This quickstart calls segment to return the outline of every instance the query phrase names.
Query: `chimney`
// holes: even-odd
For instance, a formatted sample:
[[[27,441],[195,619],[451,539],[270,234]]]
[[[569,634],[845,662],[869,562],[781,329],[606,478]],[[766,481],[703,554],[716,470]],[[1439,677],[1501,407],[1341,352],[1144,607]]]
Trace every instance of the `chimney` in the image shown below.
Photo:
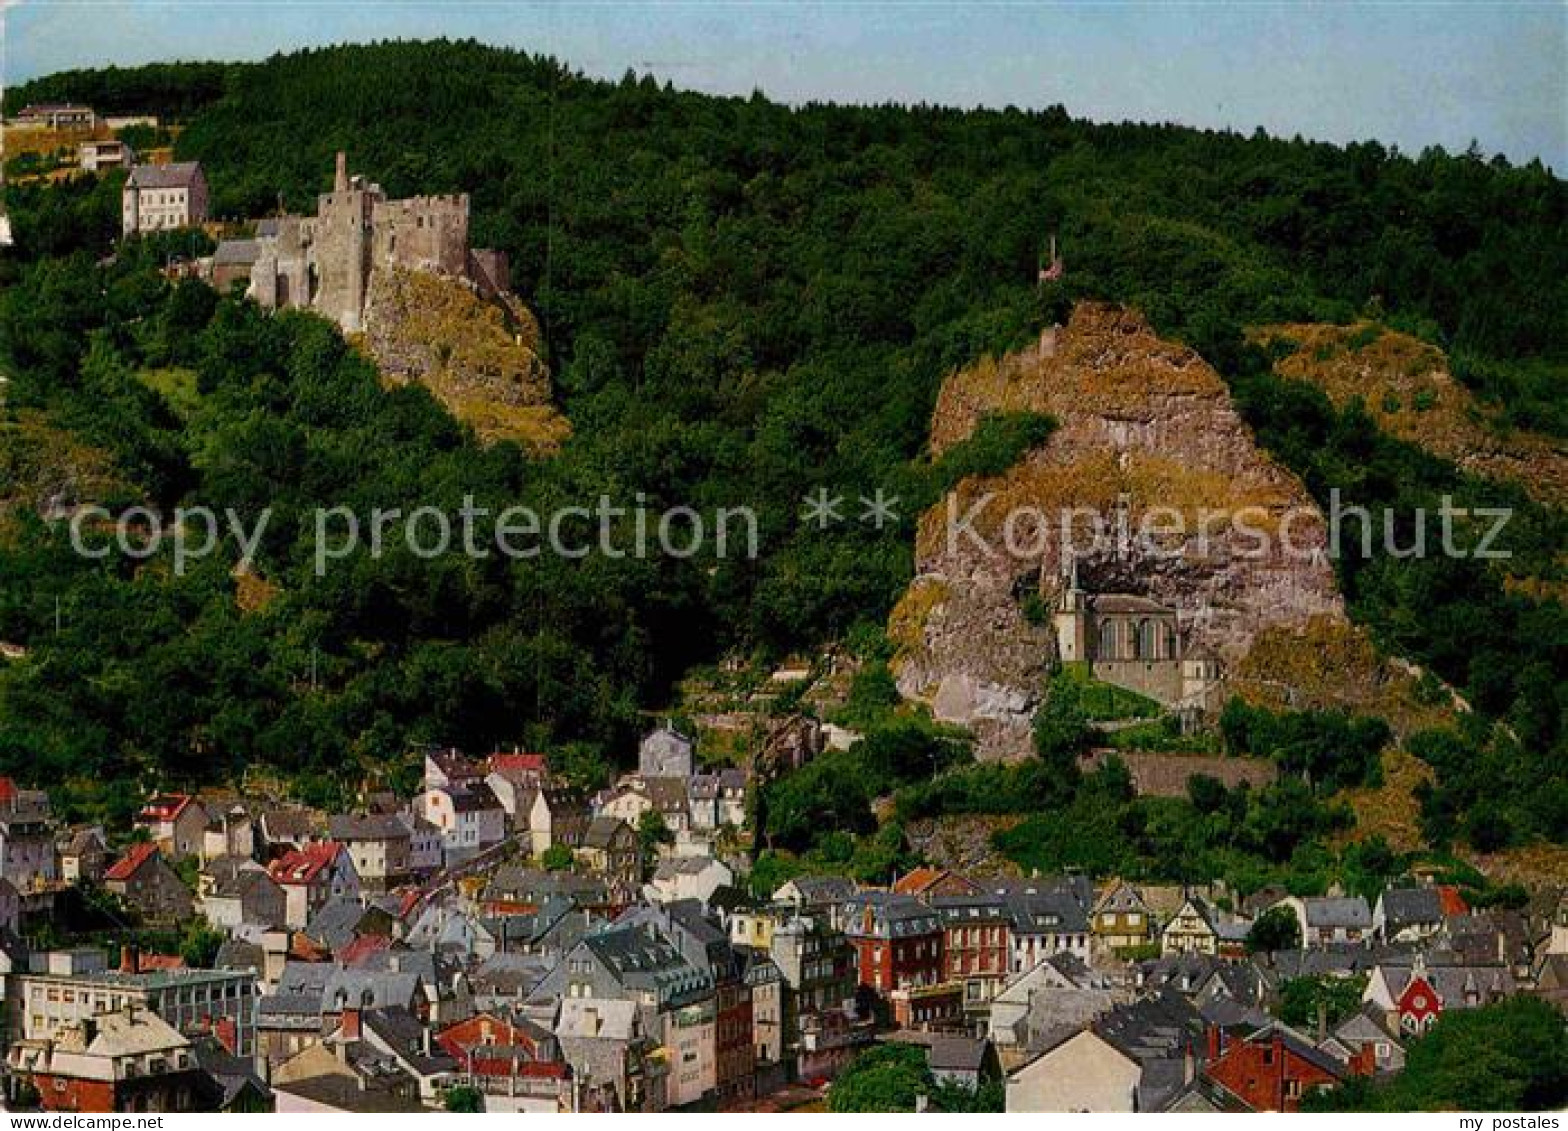
[[[349,186],[345,151],[338,151],[336,155],[336,162],[334,191],[339,193],[347,191]]]
[[[127,943],[121,948],[120,959],[120,973],[134,974],[139,972],[139,954],[138,947],[133,943]]]
[[[356,1041],[361,1038],[361,1013],[357,1006],[343,1008],[340,1023],[340,1030],[343,1042]]]
[[[1207,1047],[1206,1063],[1213,1063],[1219,1059],[1222,1049],[1222,1038],[1219,1026],[1210,1024],[1206,1029]]]

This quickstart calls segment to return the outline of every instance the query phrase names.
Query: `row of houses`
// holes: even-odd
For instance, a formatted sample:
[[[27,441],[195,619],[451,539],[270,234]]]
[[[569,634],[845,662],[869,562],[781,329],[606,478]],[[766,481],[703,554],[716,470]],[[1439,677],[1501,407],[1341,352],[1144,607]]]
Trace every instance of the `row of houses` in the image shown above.
[[[1523,992],[1568,997],[1568,905],[1473,912],[1454,889],[1419,878],[1373,899],[1135,884],[1112,878],[979,876],[924,866],[874,888],[827,876],[797,876],[762,898],[740,886],[747,862],[732,846],[749,810],[749,777],[699,766],[691,742],[666,723],[648,736],[636,770],[594,796],[577,795],[554,779],[547,758],[515,751],[472,760],[453,750],[430,751],[413,798],[368,793],[349,814],[178,793],[151,797],[138,815],[139,837],[115,855],[97,829],[55,830],[45,800],[0,783],[16,811],[17,842],[0,853],[42,893],[96,879],[147,923],[176,923],[198,912],[226,938],[210,970],[122,946],[117,962],[90,950],[15,954],[5,980],[13,1087],[45,1109],[192,1110],[234,1101],[292,1111],[416,1111],[441,1107],[456,1088],[477,1091],[488,1111],[753,1109],[825,1083],[872,1042],[897,1040],[923,1049],[935,1075],[970,1086],[1000,1075],[1010,1110],[1291,1110],[1309,1090],[1401,1068],[1405,1050],[1444,1015]],[[1359,979],[1361,1009],[1306,1033],[1278,1021],[1285,985],[1301,977]],[[126,1047],[163,1049],[123,1093],[90,1084]],[[1299,946],[1255,955],[1248,936],[1262,915],[1294,919]]]

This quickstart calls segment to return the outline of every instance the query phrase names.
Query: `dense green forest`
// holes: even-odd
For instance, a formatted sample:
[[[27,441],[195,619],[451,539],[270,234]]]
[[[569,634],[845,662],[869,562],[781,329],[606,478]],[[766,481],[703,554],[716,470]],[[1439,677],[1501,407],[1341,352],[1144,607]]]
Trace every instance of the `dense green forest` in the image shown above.
[[[7,106],[55,96],[184,120],[176,151],[206,165],[219,216],[303,210],[329,185],[335,149],[393,194],[470,192],[474,243],[508,250],[517,287],[536,312],[574,437],[557,458],[535,462],[510,445],[482,448],[417,388],[382,393],[372,369],[308,316],[271,317],[155,271],[180,245],[143,244],[102,265],[119,228],[116,178],[10,193],[19,252],[0,263],[0,334],[11,445],[45,420],[110,453],[125,501],[275,509],[256,568],[279,592],[264,609],[240,612],[228,561],[176,578],[165,559],[92,563],[72,555],[63,532],[17,510],[0,564],[0,639],[31,647],[29,661],[0,669],[0,764],[93,804],[128,804],[131,794],[102,783],[211,780],[254,762],[277,766],[323,796],[414,742],[546,744],[587,773],[626,754],[642,708],[660,704],[681,672],[734,648],[771,656],[880,626],[911,573],[911,526],[820,532],[799,520],[800,499],[817,486],[930,499],[952,475],[1007,459],[1050,422],[1002,420],[956,461],[932,467],[923,452],[935,389],[950,368],[1024,341],[1080,296],[1132,302],[1222,370],[1259,437],[1321,497],[1338,485],[1363,505],[1432,503],[1442,492],[1519,504],[1512,544],[1539,576],[1560,576],[1565,520],[1381,435],[1367,417],[1274,377],[1242,331],[1257,322],[1374,316],[1449,349],[1459,375],[1515,424],[1568,435],[1568,187],[1545,168],[1434,150],[1418,154],[1153,125],[1096,125],[1050,111],[804,105],[683,93],[645,77],[596,82],[552,60],[463,42],[326,48],[244,65],[198,64],[61,74],[7,92]],[[1429,663],[1481,708],[1472,731],[1424,740],[1440,779],[1426,800],[1433,843],[1568,838],[1568,790],[1557,767],[1568,750],[1568,620],[1561,604],[1509,591],[1485,563],[1378,558],[1340,569],[1354,615],[1395,651]],[[459,507],[465,494],[538,506],[643,492],[652,505],[756,506],[764,550],[758,560],[421,561],[357,555],[315,579],[307,515],[314,505]],[[965,767],[947,792],[902,797],[908,812],[961,811],[998,792],[1075,806],[1118,829],[1116,864],[1185,843],[1211,858],[1281,859],[1342,823],[1322,790],[1129,807],[1118,781],[996,781]],[[797,813],[856,772],[829,762],[787,798]],[[1054,232],[1068,260],[1061,285],[1035,285],[1042,246]],[[1037,838],[1013,847],[1020,858],[1059,864],[1073,849]],[[1284,722],[1282,746],[1307,761],[1322,754]],[[779,805],[778,845],[812,849]],[[885,784],[905,787],[895,734]],[[156,375],[194,374],[177,398]],[[1358,781],[1361,763],[1327,776]]]

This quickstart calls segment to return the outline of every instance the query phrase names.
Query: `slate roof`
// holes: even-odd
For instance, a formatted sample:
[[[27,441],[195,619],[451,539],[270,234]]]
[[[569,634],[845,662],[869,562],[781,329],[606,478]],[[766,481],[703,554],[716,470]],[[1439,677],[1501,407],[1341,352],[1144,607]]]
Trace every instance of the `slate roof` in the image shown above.
[[[254,1090],[261,1098],[271,1097],[271,1089],[256,1072],[251,1060],[230,1054],[216,1039],[204,1038],[193,1042],[192,1050],[197,1063],[217,1087],[217,1107],[226,1109],[237,1100],[247,1088]]]
[[[1433,887],[1414,888],[1392,888],[1382,892],[1381,901],[1385,923],[1385,932],[1396,935],[1400,930],[1414,926],[1435,926],[1443,920],[1442,898]]]
[[[391,1007],[373,1010],[362,1015],[361,1022],[363,1027],[373,1033],[414,1071],[425,1076],[457,1071],[457,1061],[436,1044],[428,1054],[424,1051],[425,1025],[404,1007]]]
[[[582,846],[603,851],[611,848],[615,839],[622,831],[631,828],[624,821],[614,817],[595,817],[590,822],[583,836]]]
[[[952,1035],[935,1035],[929,1046],[928,1060],[932,1071],[979,1073],[985,1067],[990,1042],[984,1039]]]
[[[1011,891],[1005,898],[1014,934],[1076,934],[1089,932],[1089,922],[1085,906],[1068,889],[1033,893]]]
[[[385,814],[362,815],[334,815],[329,820],[328,826],[330,838],[340,841],[408,840],[410,833],[408,827],[394,815]]]
[[[926,905],[907,895],[878,891],[867,891],[854,894],[843,902],[841,910],[845,934],[864,937],[899,938],[935,933],[942,929],[940,917]]]
[[[715,866],[723,866],[711,856],[692,856],[670,857],[660,861],[653,874],[654,880],[670,880],[681,875],[699,875]]]
[[[498,952],[474,968],[468,977],[472,992],[477,995],[525,996],[531,993],[550,972],[554,962],[544,956]]]
[[[128,186],[140,189],[161,189],[190,188],[202,179],[201,167],[196,161],[163,165],[138,165],[134,167],[127,181]]]
[[[807,876],[796,877],[790,882],[806,904],[813,905],[820,905],[841,903],[852,896],[856,889],[853,882],[842,877],[832,876]]]
[[[255,264],[260,257],[261,251],[260,241],[253,239],[232,239],[220,241],[214,251],[213,262],[214,266],[249,266]]]
[[[681,1004],[689,1000],[698,1000],[712,989],[711,977],[690,964],[673,944],[659,932],[645,925],[612,927],[586,936],[582,943],[611,973],[623,985],[631,989],[655,991],[670,1004]]]
[[[323,1075],[277,1085],[275,1090],[298,1096],[323,1106],[350,1112],[381,1114],[423,1112],[429,1110],[416,1099],[401,1096],[374,1080],[361,1081],[342,1075]]]
[[[1372,913],[1364,898],[1356,897],[1312,897],[1302,900],[1309,929],[1370,930],[1372,923]]]

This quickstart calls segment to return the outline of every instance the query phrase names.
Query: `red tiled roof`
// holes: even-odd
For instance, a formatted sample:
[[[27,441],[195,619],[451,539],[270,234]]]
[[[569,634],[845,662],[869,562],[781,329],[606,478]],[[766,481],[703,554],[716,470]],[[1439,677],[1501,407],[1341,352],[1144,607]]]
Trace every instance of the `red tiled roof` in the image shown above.
[[[911,895],[920,894],[946,874],[944,869],[929,867],[918,867],[895,881],[892,890],[897,893]]]
[[[453,1024],[436,1034],[435,1039],[442,1049],[464,1066],[472,1075],[500,1077],[566,1078],[570,1072],[564,1062],[537,1060],[539,1030],[508,1022],[492,1014],[479,1014]]]
[[[176,819],[190,803],[192,799],[189,795],[176,794],[153,797],[140,811],[139,820],[148,821],[166,821]]]
[[[330,952],[301,932],[296,932],[290,937],[288,955],[290,959],[311,963],[323,963],[331,960]]]
[[[1437,890],[1440,900],[1443,916],[1457,916],[1469,914],[1470,908],[1460,893],[1457,887],[1452,885],[1438,885]]]
[[[292,850],[271,864],[268,870],[273,879],[281,884],[310,884],[336,859],[341,847],[336,841],[325,841],[311,844],[302,849]]]
[[[503,773],[514,772],[521,773],[525,772],[542,773],[548,769],[546,755],[537,753],[494,753],[489,760],[490,770]]]
[[[145,954],[138,956],[137,967],[139,972],[148,972],[152,971],[182,969],[186,967],[185,960],[179,955]]]
[[[141,843],[133,846],[105,872],[105,879],[112,881],[127,881],[158,852],[157,845],[150,843]]]
[[[337,961],[348,967],[353,967],[358,965],[379,952],[390,949],[393,941],[390,937],[378,935],[360,935],[344,946],[336,954]]]

